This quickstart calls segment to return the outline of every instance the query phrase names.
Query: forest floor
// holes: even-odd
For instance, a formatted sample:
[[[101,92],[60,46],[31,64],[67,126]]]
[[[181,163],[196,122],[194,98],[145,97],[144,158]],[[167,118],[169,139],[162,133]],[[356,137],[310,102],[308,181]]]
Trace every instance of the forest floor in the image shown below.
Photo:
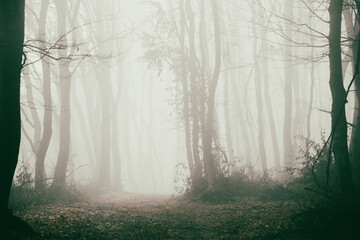
[[[107,194],[92,196],[86,200],[82,200],[74,203],[60,204],[48,204],[36,206],[31,206],[15,211],[16,215],[26,221],[39,235],[36,239],[303,239],[293,224],[294,218],[298,217],[306,203],[300,203],[296,200],[266,201],[256,197],[242,197],[234,198],[230,201],[219,203],[212,203],[180,197],[144,195],[134,194]]]

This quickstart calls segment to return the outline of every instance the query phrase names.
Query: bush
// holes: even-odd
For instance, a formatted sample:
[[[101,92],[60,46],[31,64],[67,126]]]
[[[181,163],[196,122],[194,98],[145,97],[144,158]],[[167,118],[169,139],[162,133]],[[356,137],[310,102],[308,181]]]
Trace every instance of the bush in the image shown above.
[[[322,142],[318,143],[313,140],[309,140],[302,136],[297,137],[299,144],[298,146],[304,146],[298,149],[298,156],[295,161],[294,167],[290,169],[287,169],[291,177],[290,178],[288,186],[292,188],[301,189],[307,188],[310,189],[325,190],[329,191],[330,190],[335,191],[339,190],[339,187],[337,175],[334,164],[334,160],[333,156],[330,156],[330,165],[329,162],[329,147],[327,144],[324,148],[325,142],[325,137],[322,133]],[[327,178],[329,178],[329,184],[327,187]],[[329,175],[328,177],[327,170],[329,166]]]
[[[10,194],[9,202],[9,206],[11,209],[15,209],[33,205],[45,204],[47,203],[75,201],[79,199],[80,195],[77,190],[76,183],[70,182],[66,188],[66,191],[60,194],[54,191],[50,188],[46,188],[41,191],[39,190],[35,190],[35,187],[33,175],[30,170],[29,165],[24,163],[19,164],[19,168],[13,182]]]

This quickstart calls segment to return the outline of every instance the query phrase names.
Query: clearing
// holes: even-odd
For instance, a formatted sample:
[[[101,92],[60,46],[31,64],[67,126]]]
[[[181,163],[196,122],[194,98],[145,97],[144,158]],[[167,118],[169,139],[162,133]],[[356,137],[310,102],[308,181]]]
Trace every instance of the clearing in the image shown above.
[[[43,239],[295,239],[296,235],[291,221],[302,211],[302,206],[296,200],[265,201],[255,197],[243,197],[235,198],[230,201],[219,203],[210,203],[192,200],[182,197],[145,195],[125,193],[127,194],[109,194],[93,196],[89,200],[64,204],[50,204],[26,207],[14,213],[31,225],[35,231],[41,235]]]

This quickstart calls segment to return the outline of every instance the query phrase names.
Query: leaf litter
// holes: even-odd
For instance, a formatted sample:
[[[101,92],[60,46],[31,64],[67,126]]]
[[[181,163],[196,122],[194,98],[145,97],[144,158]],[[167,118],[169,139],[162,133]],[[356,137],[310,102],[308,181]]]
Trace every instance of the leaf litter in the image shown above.
[[[75,203],[61,204],[48,204],[28,207],[17,211],[16,215],[26,221],[44,239],[288,239],[281,234],[286,230],[294,228],[291,220],[303,210],[295,200],[265,201],[255,197],[243,197],[235,198],[230,201],[219,203],[211,203],[191,200],[185,197],[161,196],[123,193],[121,194],[108,194],[91,196],[90,200],[83,200]]]

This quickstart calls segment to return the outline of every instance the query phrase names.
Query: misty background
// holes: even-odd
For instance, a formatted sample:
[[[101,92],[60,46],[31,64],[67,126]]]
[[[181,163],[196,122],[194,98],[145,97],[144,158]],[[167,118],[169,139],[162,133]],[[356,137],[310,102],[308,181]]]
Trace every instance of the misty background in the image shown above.
[[[221,48],[220,56],[217,52],[216,29],[214,25],[214,9],[210,1],[186,1],[74,0],[70,1],[26,0],[25,50],[27,61],[22,73],[21,94],[22,139],[16,178],[18,184],[29,182],[39,189],[52,185],[79,184],[87,189],[124,191],[141,193],[172,194],[180,191],[190,178],[187,143],[191,143],[193,158],[195,148],[199,149],[198,157],[203,158],[201,113],[207,112],[208,107],[201,105],[201,96],[210,92],[202,83],[211,80],[216,70],[218,55],[221,61],[214,99],[213,139],[212,148],[218,162],[229,163],[224,171],[230,172],[239,169],[269,174],[280,180],[289,176],[280,170],[300,164],[311,144],[320,143],[331,133],[331,96],[329,87],[328,25],[323,19],[328,19],[327,3],[323,1],[292,1],[282,0],[234,1],[230,0],[218,1],[216,8]],[[344,84],[348,83],[352,78],[351,57],[346,60],[350,47],[345,43],[343,47]],[[352,123],[354,117],[355,93],[351,91],[346,109],[348,122]],[[185,111],[190,112],[190,142],[186,141]],[[195,113],[199,118],[198,133],[194,133]],[[184,77],[189,91],[184,101]],[[182,66],[188,69],[186,76],[181,75]],[[190,109],[186,110],[184,102],[188,101]]]

